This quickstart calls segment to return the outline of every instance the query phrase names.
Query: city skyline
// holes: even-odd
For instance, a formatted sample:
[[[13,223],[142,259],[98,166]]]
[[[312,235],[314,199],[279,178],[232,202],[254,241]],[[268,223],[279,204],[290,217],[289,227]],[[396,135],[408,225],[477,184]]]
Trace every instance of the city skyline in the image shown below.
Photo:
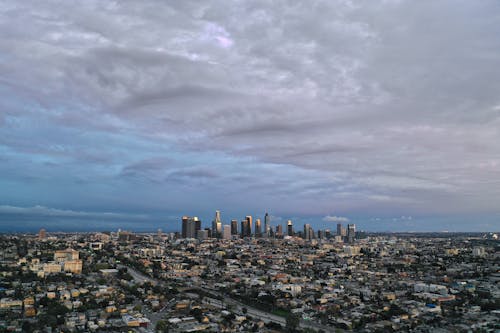
[[[286,221],[334,231],[338,222],[369,231],[498,231],[500,227],[500,80],[500,26],[498,1],[462,2],[376,1],[364,4],[345,1],[273,1],[258,3],[211,1],[205,3],[152,1],[145,3],[87,1],[79,3],[58,1],[48,3],[8,1],[0,7],[0,231],[63,231],[176,229],[182,215],[199,216],[203,223],[211,223],[216,209],[237,220],[238,229],[245,216],[254,216],[250,230],[254,232],[258,217],[261,231],[266,227],[265,211],[286,228]]]

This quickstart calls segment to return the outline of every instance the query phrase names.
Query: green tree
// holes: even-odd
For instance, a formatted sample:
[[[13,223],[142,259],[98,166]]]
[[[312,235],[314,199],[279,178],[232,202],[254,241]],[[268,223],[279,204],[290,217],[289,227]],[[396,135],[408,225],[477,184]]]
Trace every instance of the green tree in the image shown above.
[[[291,313],[291,314],[288,315],[286,319],[286,328],[287,332],[293,332],[299,327],[300,321],[300,317],[296,314]]]
[[[169,332],[169,324],[168,322],[164,320],[159,320],[156,325],[155,330],[157,333],[165,333]]]

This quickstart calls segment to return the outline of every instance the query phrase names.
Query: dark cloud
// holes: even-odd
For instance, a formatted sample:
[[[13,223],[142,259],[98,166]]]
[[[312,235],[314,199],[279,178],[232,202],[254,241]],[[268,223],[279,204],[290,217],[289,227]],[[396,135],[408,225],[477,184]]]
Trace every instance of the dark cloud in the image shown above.
[[[319,220],[333,211],[340,215],[351,216],[392,212],[397,215],[498,213],[500,166],[500,57],[499,2],[443,1],[439,2],[377,1],[362,3],[347,1],[281,1],[238,2],[214,1],[202,4],[192,1],[170,2],[155,1],[139,2],[8,1],[0,4],[0,189],[0,204],[59,206],[78,200],[83,210],[129,207],[139,210],[164,208],[168,214],[190,209],[191,197],[197,194],[202,211],[231,206],[236,215],[272,207],[280,216],[313,215]]]

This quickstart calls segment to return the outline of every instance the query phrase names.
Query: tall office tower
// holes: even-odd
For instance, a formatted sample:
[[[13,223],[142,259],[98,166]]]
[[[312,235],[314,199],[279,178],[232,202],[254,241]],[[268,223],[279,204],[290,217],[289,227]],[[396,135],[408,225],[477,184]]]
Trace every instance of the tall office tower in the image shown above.
[[[216,227],[216,221],[214,220],[212,220],[211,233],[215,239],[216,236],[217,238],[216,234],[217,236]]]
[[[317,238],[320,239],[325,239],[326,237],[326,231],[324,230],[318,230],[317,233]]]
[[[294,232],[293,231],[293,225],[291,220],[288,220],[287,225],[287,235],[289,236],[293,236]]]
[[[186,238],[187,232],[187,226],[189,217],[187,216],[183,216],[182,219],[182,225],[181,238]]]
[[[252,233],[252,229],[253,225],[252,220],[252,216],[246,216],[245,218],[248,222],[249,233],[248,237],[251,237]]]
[[[237,235],[238,233],[238,221],[234,219],[232,220],[231,221],[231,234],[233,235]]]
[[[162,237],[162,230],[160,227],[157,231],[157,237],[160,238]]]
[[[304,227],[303,238],[306,240],[310,240],[312,238],[311,233],[311,228],[310,224],[304,224],[303,229]]]
[[[182,219],[182,232],[181,234],[182,238],[196,238],[197,234],[197,231],[201,229],[201,221],[196,217],[183,216]]]
[[[195,238],[195,225],[194,220],[193,218],[189,218],[187,223],[186,234],[186,238]]]
[[[201,228],[201,221],[197,218],[199,217],[193,217],[188,225],[187,239],[188,238],[196,238],[197,229],[198,230],[202,229]]]
[[[256,237],[261,237],[262,235],[261,225],[261,221],[258,217],[255,222],[255,237],[258,238]]]
[[[42,229],[39,230],[38,237],[40,239],[45,239],[46,237],[46,230],[42,228]]]
[[[231,226],[229,225],[224,225],[223,228],[223,233],[222,238],[226,240],[230,240],[231,238]]]
[[[276,228],[276,237],[280,238],[281,237],[283,236],[283,228],[281,224],[279,225],[277,225]]]
[[[353,243],[355,238],[355,232],[356,234],[355,228],[355,224],[348,224],[347,231],[347,239],[349,243]]]
[[[337,234],[338,236],[342,236],[342,225],[343,224],[339,223],[337,225]]]
[[[201,222],[197,217],[193,217],[195,226],[194,225],[195,232],[194,230],[194,235],[196,235],[196,232],[199,230],[201,230]]]
[[[219,210],[216,210],[214,219],[212,222],[212,234],[214,238],[220,238],[222,235],[222,223]]]
[[[241,237],[243,238],[252,236],[251,235],[249,224],[249,221],[246,219],[245,219],[241,221]]]
[[[266,211],[264,219],[264,237],[269,237],[270,235],[270,217],[268,213]]]

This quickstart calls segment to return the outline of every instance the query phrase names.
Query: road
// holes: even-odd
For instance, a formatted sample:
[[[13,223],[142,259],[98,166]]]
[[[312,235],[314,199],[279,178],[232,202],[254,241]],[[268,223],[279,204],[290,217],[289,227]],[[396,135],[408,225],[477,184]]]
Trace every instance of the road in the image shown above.
[[[210,297],[210,302],[214,302],[212,305],[223,308],[224,304],[233,306],[240,311],[245,307],[247,310],[247,314],[255,318],[257,318],[266,322],[273,322],[286,327],[286,318],[279,316],[254,308],[222,294],[216,291],[198,286],[190,286],[190,289],[196,289],[204,292],[207,294],[223,299],[223,302]],[[117,265],[118,268],[126,268],[136,283],[142,283],[149,282],[155,285],[161,285],[165,282],[147,276],[131,267],[123,265]],[[322,325],[316,322],[301,320],[300,325],[301,328],[307,328],[315,330],[322,330],[325,332],[335,332],[334,328]],[[149,312],[149,310],[145,313],[150,320],[153,328],[154,328],[156,324],[162,317],[164,313],[168,310],[168,306],[166,306],[158,312]]]
[[[135,269],[131,268],[131,267],[120,264],[118,264],[117,267],[118,269],[125,268],[126,268],[128,272],[132,277],[136,283],[143,283],[150,282],[151,284],[155,285],[161,282],[148,276],[147,276],[140,272]]]

